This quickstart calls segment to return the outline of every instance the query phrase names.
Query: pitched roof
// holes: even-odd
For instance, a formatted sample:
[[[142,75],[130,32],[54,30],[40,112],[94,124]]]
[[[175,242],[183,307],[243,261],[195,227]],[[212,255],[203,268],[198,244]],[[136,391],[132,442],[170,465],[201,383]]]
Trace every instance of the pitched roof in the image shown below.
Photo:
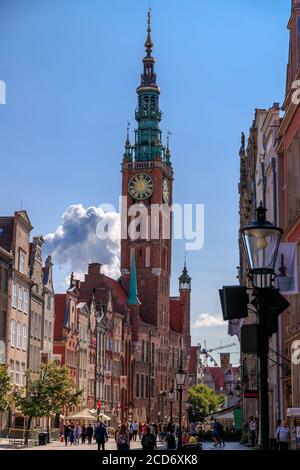
[[[91,263],[88,268],[88,272],[85,276],[84,280],[80,284],[79,301],[88,301],[91,296],[92,289],[96,289],[94,294],[96,301],[100,301],[104,303],[108,300],[107,297],[109,290],[111,290],[112,297],[114,310],[118,312],[118,306],[122,306],[126,304],[128,294],[121,282],[121,280],[116,280],[100,272],[101,265],[98,263]],[[101,290],[104,290],[102,295]]]
[[[180,298],[176,298],[172,297],[170,299],[170,329],[177,333],[182,333],[182,310],[181,305]]]
[[[215,386],[216,390],[220,390],[222,386],[224,389],[224,372],[223,368],[219,367],[207,367],[206,369],[212,376],[215,383]]]

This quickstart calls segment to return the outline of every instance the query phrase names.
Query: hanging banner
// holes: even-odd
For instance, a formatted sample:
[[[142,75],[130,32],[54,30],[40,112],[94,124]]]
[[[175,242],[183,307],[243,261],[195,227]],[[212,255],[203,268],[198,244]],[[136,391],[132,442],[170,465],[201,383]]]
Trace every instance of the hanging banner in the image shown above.
[[[111,385],[111,371],[104,371],[104,385]]]
[[[297,243],[280,243],[277,259],[275,267],[276,279],[276,287],[280,290],[281,294],[285,295],[289,295],[298,294],[298,284],[297,261]]]
[[[120,376],[120,390],[125,389],[126,391],[127,387],[127,376]]]
[[[231,336],[237,336],[240,342],[241,328],[244,322],[244,321],[243,317],[242,319],[229,320],[228,323],[228,335]]]
[[[227,369],[229,367],[230,363],[230,353],[220,353],[220,363],[222,368]]]

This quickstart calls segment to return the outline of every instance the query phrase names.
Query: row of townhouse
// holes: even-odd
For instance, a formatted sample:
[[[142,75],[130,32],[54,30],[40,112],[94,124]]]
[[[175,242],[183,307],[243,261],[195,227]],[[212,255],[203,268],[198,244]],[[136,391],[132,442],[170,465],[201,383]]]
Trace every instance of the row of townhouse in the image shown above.
[[[300,0],[293,0],[290,18],[288,24],[290,35],[289,54],[286,79],[286,91],[283,106],[276,102],[268,109],[256,109],[247,140],[242,133],[240,152],[240,180],[239,185],[240,205],[240,229],[248,224],[255,218],[255,209],[262,201],[267,210],[267,220],[283,228],[282,244],[279,250],[278,263],[276,272],[278,285],[286,296],[291,306],[279,317],[278,333],[273,335],[270,342],[269,363],[269,397],[270,437],[274,436],[277,420],[286,418],[288,408],[300,408],[300,364],[291,360],[295,346],[300,339],[300,310],[299,277],[295,276],[300,264],[300,147],[299,143],[300,129],[300,109],[297,88],[300,75]],[[243,384],[245,388],[256,390],[259,386],[259,370],[256,354],[242,354]],[[243,398],[244,419],[246,420],[251,416],[258,416],[258,400],[254,398]],[[239,242],[240,252],[239,276],[241,284],[247,284],[247,264],[241,238]],[[256,315],[251,311],[244,323],[256,323]],[[289,264],[287,250],[291,250],[294,254],[293,262]]]

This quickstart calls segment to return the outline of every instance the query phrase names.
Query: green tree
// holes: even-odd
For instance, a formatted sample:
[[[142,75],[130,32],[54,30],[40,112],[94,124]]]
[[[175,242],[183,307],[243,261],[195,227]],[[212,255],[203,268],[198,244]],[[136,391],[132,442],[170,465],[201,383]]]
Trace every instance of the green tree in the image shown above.
[[[3,364],[0,364],[0,411],[4,411],[8,408],[11,403],[12,399],[12,395],[11,392],[12,388],[10,382],[7,365]]]
[[[214,413],[219,410],[224,403],[224,395],[220,394],[216,394],[214,390],[203,384],[199,384],[190,388],[188,394],[188,402],[192,405],[193,409],[193,415],[195,420],[198,421],[205,416]]]
[[[82,392],[74,387],[74,383],[71,377],[68,367],[58,365],[54,362],[49,362],[45,364],[42,364],[38,376],[27,370],[27,381],[26,394],[24,395],[20,392],[15,393],[15,399],[17,407],[24,415],[28,416],[27,431],[30,430],[33,417],[47,417],[54,413],[60,413],[64,406],[70,406],[78,403]],[[28,443],[28,436],[29,432],[26,432],[25,444]]]

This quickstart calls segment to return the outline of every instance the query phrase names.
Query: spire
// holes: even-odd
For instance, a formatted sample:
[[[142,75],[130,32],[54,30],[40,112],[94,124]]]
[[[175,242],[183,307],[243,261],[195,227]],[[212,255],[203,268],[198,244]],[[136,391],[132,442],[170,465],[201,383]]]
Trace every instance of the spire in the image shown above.
[[[128,306],[129,305],[139,305],[140,303],[139,298],[138,300],[137,283],[136,267],[135,258],[135,247],[136,246],[132,245],[131,250],[131,267],[130,276],[129,293],[127,301]]]
[[[170,164],[170,153],[169,142],[171,133],[169,130],[167,133],[167,145],[165,153],[165,160],[167,164]]]
[[[137,88],[138,102],[138,106],[135,112],[135,118],[138,124],[135,142],[132,147],[131,155],[131,159],[137,162],[152,161],[159,160],[171,166],[169,148],[167,149],[162,145],[160,123],[162,114],[159,107],[159,101],[160,89],[156,82],[156,74],[154,68],[155,60],[152,54],[153,43],[151,36],[151,9],[149,9],[148,14],[147,36],[145,41],[146,55],[143,59],[143,72],[141,75],[141,83]]]
[[[149,9],[148,14],[148,19],[147,36],[145,44],[146,55],[143,60],[144,69],[141,78],[141,87],[152,87],[159,90],[156,84],[156,75],[154,72],[154,65],[155,61],[152,54],[153,43],[151,37],[151,9]]]
[[[124,155],[124,160],[128,160],[131,161],[132,159],[132,147],[130,143],[129,132],[130,124],[128,121],[127,126],[126,138],[125,145],[125,151],[123,157]]]
[[[150,57],[152,52],[153,44],[151,37],[151,8],[149,8],[148,13],[148,23],[147,34],[147,38],[145,44],[146,52],[148,57]]]

